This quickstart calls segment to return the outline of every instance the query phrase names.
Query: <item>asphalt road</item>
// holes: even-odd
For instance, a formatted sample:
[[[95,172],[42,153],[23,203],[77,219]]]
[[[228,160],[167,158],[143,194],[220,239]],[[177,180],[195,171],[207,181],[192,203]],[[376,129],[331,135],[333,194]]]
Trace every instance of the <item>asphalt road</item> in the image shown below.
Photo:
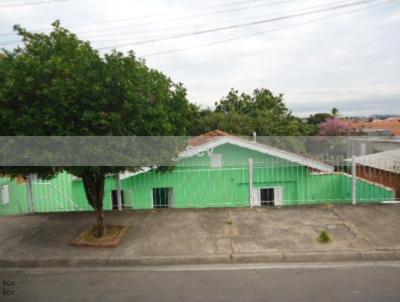
[[[357,302],[380,301],[400,301],[400,263],[388,262],[384,263],[359,263],[303,265],[292,264],[264,266],[260,265],[216,266],[191,266],[160,268],[110,268],[16,269],[0,269],[0,301],[116,301],[187,301],[191,302],[202,301],[212,302],[217,301],[294,301],[298,302],[345,301]]]

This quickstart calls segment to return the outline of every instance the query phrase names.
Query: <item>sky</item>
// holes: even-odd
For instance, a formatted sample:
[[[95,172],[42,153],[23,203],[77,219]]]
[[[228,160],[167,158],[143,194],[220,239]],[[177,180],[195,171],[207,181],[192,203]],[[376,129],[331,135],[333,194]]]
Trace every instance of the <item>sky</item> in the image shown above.
[[[91,42],[93,47],[104,53],[115,49],[125,52],[132,50],[151,67],[160,70],[176,82],[182,82],[187,89],[189,100],[203,108],[212,107],[233,88],[241,92],[251,93],[255,88],[266,88],[277,94],[282,93],[289,109],[298,116],[307,116],[312,113],[329,111],[336,106],[343,115],[400,114],[400,0],[202,0],[148,0],[144,1],[106,0],[0,0],[0,48],[12,49],[20,43],[18,37],[12,33],[12,25],[19,24],[31,31],[48,31],[52,22],[57,19],[80,38]]]

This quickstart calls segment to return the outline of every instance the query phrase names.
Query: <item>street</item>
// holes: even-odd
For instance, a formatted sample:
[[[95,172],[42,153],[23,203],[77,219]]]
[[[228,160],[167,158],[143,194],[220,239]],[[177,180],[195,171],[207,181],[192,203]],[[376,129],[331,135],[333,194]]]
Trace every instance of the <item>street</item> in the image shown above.
[[[192,302],[201,301],[294,301],[298,302],[327,301],[363,301],[400,301],[400,262],[392,262],[364,263],[313,264],[229,265],[155,267],[64,268],[0,269],[1,293],[1,301],[150,301],[188,301]]]

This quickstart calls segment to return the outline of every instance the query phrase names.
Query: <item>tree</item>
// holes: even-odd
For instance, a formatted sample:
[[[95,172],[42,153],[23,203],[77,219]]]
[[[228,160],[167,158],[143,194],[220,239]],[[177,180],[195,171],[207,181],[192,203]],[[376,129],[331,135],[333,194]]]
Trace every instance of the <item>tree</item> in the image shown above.
[[[307,123],[314,126],[320,126],[318,125],[330,118],[333,118],[333,115],[329,113],[317,113],[313,115],[310,115],[307,119]]]
[[[337,118],[332,118],[320,124],[319,129],[319,135],[322,136],[343,136],[348,135],[351,133],[351,129],[349,125],[346,123]]]
[[[276,95],[266,89],[255,89],[251,95],[244,93],[239,94],[237,90],[232,89],[226,97],[215,103],[215,111],[208,109],[202,111],[197,115],[198,121],[191,134],[201,134],[215,129],[219,129],[235,135],[250,135],[254,132],[261,136],[274,135],[288,136],[289,135],[306,135],[310,134],[311,128],[299,119],[293,116],[284,103],[282,94]]]
[[[331,115],[334,117],[339,117],[340,113],[339,114],[339,109],[338,109],[334,107],[334,108],[331,109]]]
[[[189,122],[190,114],[185,88],[180,84],[175,84],[167,77],[158,71],[148,68],[143,60],[138,59],[132,51],[126,54],[114,51],[103,56],[93,49],[89,43],[80,40],[56,21],[51,32],[47,34],[29,32],[20,26],[15,26],[16,32],[22,37],[24,45],[11,51],[1,50],[0,55],[0,135],[53,136],[122,136],[145,135],[157,136],[174,135],[185,135]],[[51,178],[63,169],[78,177],[82,178],[88,202],[96,210],[96,228],[98,238],[104,234],[103,211],[104,184],[106,175],[113,174],[129,169],[134,170],[139,168],[130,166],[70,167],[1,167],[0,172],[12,176],[33,173],[45,178]]]

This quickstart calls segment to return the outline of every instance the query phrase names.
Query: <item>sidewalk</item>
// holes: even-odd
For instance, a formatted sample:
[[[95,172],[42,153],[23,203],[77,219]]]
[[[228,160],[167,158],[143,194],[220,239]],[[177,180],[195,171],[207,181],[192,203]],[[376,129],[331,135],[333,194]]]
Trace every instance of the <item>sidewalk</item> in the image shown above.
[[[71,247],[67,243],[94,222],[94,215],[90,213],[68,213],[6,217],[0,217],[0,267],[51,266],[93,266],[194,264],[215,263],[299,262],[400,260],[400,205],[366,205],[352,206],[313,206],[278,208],[198,209],[164,209],[106,213],[106,224],[129,224],[129,231],[118,248],[103,248]],[[322,228],[326,230],[332,238],[332,243],[321,244],[316,240]]]

